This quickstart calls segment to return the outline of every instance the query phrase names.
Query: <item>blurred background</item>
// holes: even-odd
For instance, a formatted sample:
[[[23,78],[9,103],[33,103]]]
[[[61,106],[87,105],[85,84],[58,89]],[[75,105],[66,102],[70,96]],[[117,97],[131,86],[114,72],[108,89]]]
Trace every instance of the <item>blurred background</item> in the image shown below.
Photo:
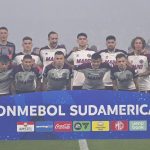
[[[130,45],[131,40],[136,36],[140,36],[144,37],[146,41],[149,41],[150,46],[150,9],[149,11],[150,1],[148,0],[84,0],[21,0],[4,0],[6,1],[0,0],[0,26],[6,26],[9,30],[9,41],[14,42],[17,48],[17,52],[22,50],[21,47],[21,41],[24,36],[31,36],[33,39],[34,47],[40,47],[44,46],[48,43],[47,38],[48,33],[53,30],[59,33],[59,44],[65,44],[69,52],[76,44],[76,35],[80,32],[84,32],[88,34],[89,44],[92,45],[96,45],[100,49],[105,48],[105,40],[106,36],[112,34],[117,37],[118,48],[127,50]]]

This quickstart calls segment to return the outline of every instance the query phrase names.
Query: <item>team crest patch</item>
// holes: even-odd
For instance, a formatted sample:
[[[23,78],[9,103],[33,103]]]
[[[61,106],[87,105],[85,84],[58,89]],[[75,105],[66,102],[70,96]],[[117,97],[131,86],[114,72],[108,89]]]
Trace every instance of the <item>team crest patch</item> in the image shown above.
[[[77,54],[76,57],[79,57],[79,54]]]
[[[139,62],[142,64],[144,61],[141,59]]]
[[[91,54],[87,54],[87,57],[91,57]]]

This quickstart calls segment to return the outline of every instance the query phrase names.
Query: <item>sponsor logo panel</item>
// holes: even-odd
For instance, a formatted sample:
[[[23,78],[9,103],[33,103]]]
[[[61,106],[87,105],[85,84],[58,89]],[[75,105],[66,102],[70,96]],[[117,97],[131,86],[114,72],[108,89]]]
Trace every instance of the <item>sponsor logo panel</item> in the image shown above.
[[[91,122],[89,121],[74,121],[73,124],[73,131],[91,131]]]
[[[147,121],[146,120],[142,121],[143,120],[138,120],[136,121],[129,121],[129,130],[132,131],[147,131]]]
[[[35,131],[38,132],[52,132],[53,130],[53,122],[51,121],[37,121],[35,124]]]
[[[109,131],[109,121],[92,121],[92,131]]]
[[[17,122],[17,132],[34,132],[34,122]]]
[[[72,132],[72,122],[70,121],[57,121],[55,122],[54,123],[54,131],[57,132]]]
[[[128,131],[128,121],[127,120],[124,120],[120,121],[111,121],[111,131]]]

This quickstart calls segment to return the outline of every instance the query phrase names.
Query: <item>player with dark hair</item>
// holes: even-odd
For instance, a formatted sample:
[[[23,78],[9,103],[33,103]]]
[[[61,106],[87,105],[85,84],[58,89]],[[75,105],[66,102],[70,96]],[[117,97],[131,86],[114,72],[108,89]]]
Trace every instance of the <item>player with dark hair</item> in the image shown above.
[[[55,53],[57,51],[62,51],[64,54],[65,56],[67,52],[65,46],[63,45],[58,45],[58,33],[57,33],[53,31],[51,31],[48,35],[48,42],[49,42],[48,46],[42,47],[40,50],[40,57],[43,64],[44,68],[48,65],[53,62]]]
[[[17,93],[21,93],[34,92],[39,90],[41,85],[40,83],[41,79],[41,74],[40,74],[38,69],[34,67],[33,68],[33,64],[32,60],[33,62],[32,58],[33,59],[31,55],[25,55],[23,58],[22,63],[14,68],[13,73],[14,81],[12,85],[13,91]]]
[[[102,61],[101,57],[98,53],[94,53],[91,57],[91,62],[84,64],[78,66],[73,69],[77,70],[78,70],[78,71],[83,73],[85,77],[85,79],[82,89],[90,90],[94,90],[105,89],[104,83],[103,82],[103,78],[105,74],[109,69],[110,71],[110,66],[106,63],[102,63]]]
[[[72,73],[72,69],[69,65],[65,63],[65,57],[63,52],[61,51],[57,51],[54,56],[54,61],[50,64],[45,67],[43,75],[44,79],[43,86],[43,90],[63,90],[70,89],[70,81],[71,77],[70,77]]]
[[[111,71],[111,78],[113,82],[113,86],[115,90],[126,90],[133,91],[138,90],[138,86],[137,79],[138,75],[136,73],[134,68],[127,65],[128,63],[127,64],[127,59],[126,55],[122,54],[118,54],[116,57],[116,66],[113,67]]]
[[[116,49],[116,37],[112,35],[110,35],[106,37],[106,43],[107,49],[102,50],[98,52],[101,56],[102,58],[102,62],[108,63],[112,68],[116,63],[116,56],[121,53],[125,54],[126,56],[127,54],[124,50]],[[110,77],[110,71],[109,71],[105,74],[104,78],[105,88],[109,90],[113,89],[113,85],[112,81]]]
[[[0,96],[5,95],[7,95],[11,93],[10,88],[11,83],[13,79],[12,78],[12,69],[10,67],[10,61],[7,55],[1,55],[0,58]]]
[[[8,41],[8,29],[5,27],[0,27],[0,55],[7,55],[11,61],[14,57],[15,55],[15,45],[12,43]]]
[[[88,48],[88,41],[87,37],[88,38],[86,33],[79,33],[77,36],[78,49],[77,47],[76,50],[71,51],[67,57],[68,62],[72,63],[73,65],[78,66],[82,64],[89,63],[90,63],[92,54],[93,54],[96,52]],[[74,71],[73,80],[73,90],[78,90],[82,89],[83,84],[85,79],[84,74],[82,72]]]
[[[22,63],[22,60],[25,55],[31,55],[33,59],[33,64],[36,66],[41,66],[42,65],[39,55],[36,54],[32,52],[32,45],[33,47],[32,38],[27,36],[23,38],[22,41],[23,52],[19,52],[19,53],[15,55],[15,57],[13,61],[14,64],[18,65]]]
[[[138,74],[138,78],[139,90],[142,91],[150,91],[150,55],[148,54],[144,54],[144,49],[146,45],[146,44],[145,40],[141,37],[137,37],[133,39],[131,43],[132,49],[133,47],[133,52],[129,54],[128,59],[128,60],[131,64],[136,70]]]

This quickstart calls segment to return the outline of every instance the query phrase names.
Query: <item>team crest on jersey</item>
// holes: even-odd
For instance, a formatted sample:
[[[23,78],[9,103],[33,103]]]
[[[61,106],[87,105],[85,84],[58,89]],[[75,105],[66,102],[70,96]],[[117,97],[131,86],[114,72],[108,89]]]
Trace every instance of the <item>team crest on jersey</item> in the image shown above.
[[[108,59],[108,56],[106,56],[106,59]]]
[[[92,54],[87,54],[87,58],[88,56],[90,59],[91,55]]]
[[[133,61],[131,59],[130,63],[133,64]]]
[[[77,54],[76,57],[79,57],[79,54]]]
[[[141,59],[139,62],[142,64],[144,61]]]

